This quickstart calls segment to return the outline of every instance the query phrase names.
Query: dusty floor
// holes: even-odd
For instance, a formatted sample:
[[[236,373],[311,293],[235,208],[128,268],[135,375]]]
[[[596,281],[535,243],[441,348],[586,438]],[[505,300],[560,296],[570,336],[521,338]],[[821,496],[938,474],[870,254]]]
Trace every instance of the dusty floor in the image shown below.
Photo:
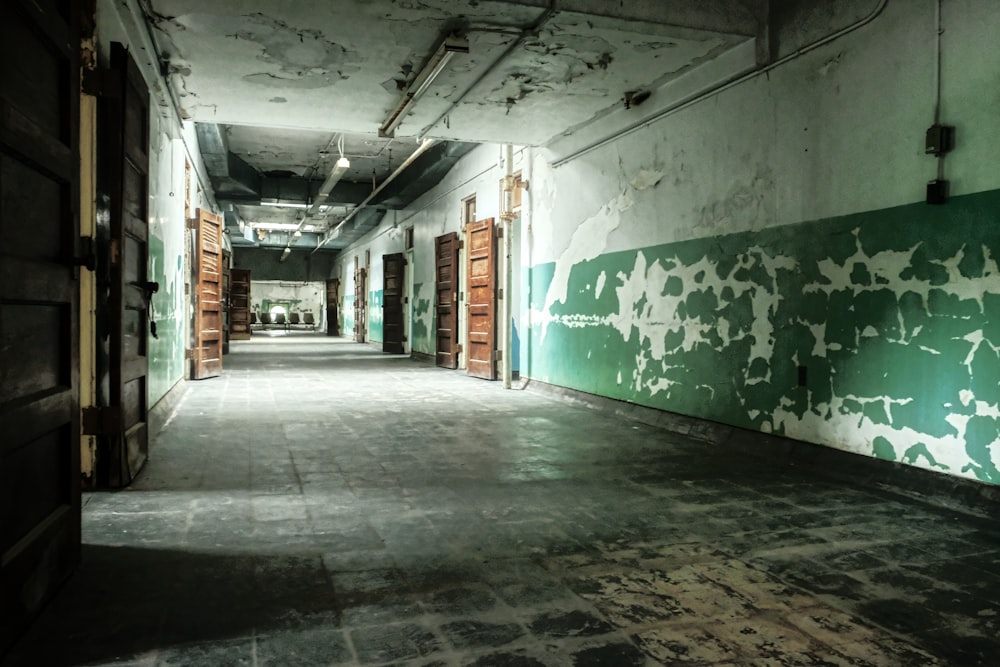
[[[865,665],[998,664],[1000,649],[1000,526],[823,480],[799,469],[770,466],[727,450],[526,392],[513,391],[339,339],[277,334],[234,345],[222,378],[190,384],[182,404],[155,444],[148,467],[129,491],[89,495],[85,500],[83,565],[4,665],[483,665]]]

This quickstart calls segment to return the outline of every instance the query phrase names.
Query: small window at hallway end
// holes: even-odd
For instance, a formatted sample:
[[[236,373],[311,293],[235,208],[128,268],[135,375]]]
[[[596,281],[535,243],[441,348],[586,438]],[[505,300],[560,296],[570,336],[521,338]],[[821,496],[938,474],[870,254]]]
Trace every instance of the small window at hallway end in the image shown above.
[[[476,221],[476,198],[474,195],[463,200],[462,205],[463,205],[463,209],[462,228]]]

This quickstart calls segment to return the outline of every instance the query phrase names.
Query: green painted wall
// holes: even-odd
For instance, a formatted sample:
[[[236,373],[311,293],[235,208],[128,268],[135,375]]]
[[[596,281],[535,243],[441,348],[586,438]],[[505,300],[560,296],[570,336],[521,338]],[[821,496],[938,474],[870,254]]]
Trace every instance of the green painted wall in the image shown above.
[[[383,290],[375,290],[368,293],[368,340],[371,342],[383,342]]]
[[[148,337],[148,396],[150,406],[155,405],[184,375],[186,329],[184,319],[184,280],[183,257],[178,250],[167,252],[163,238],[158,234],[162,231],[154,229],[149,236],[149,279],[160,284],[160,289],[151,299],[152,308],[151,317],[156,323],[157,335]],[[184,236],[182,231],[176,234],[178,243],[173,244],[179,249]]]
[[[1000,483],[1000,270],[1000,191],[953,198],[946,206],[932,207],[922,203],[799,224],[610,253],[571,266],[566,285],[555,285],[555,263],[537,265],[528,272],[531,329],[526,358],[530,377],[592,393],[903,462]],[[805,368],[805,386],[799,386],[800,366]]]
[[[433,356],[436,352],[436,325],[433,313],[433,287],[422,283],[413,283],[413,324],[411,349],[416,352]]]
[[[354,324],[354,304],[355,298],[354,294],[344,294],[342,298],[343,305],[341,311],[342,322],[341,327],[341,335],[350,337],[353,336]]]

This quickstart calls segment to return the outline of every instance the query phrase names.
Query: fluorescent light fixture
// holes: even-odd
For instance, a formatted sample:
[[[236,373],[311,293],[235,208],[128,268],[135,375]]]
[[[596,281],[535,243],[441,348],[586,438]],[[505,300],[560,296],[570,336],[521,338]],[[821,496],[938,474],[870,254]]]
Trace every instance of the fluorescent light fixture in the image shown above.
[[[304,203],[299,203],[263,200],[260,203],[261,206],[280,208],[305,209],[309,207],[309,205]]]
[[[291,253],[291,249],[290,247],[286,247],[283,251],[279,260],[279,261],[283,262],[290,254]]]
[[[312,216],[318,214],[325,204],[326,200],[333,188],[351,166],[350,160],[342,155],[336,162],[334,166],[321,186],[311,206],[308,207],[307,216]]]
[[[413,106],[441,73],[456,53],[469,53],[469,44],[467,39],[452,35],[446,38],[440,45],[404,93],[400,101],[379,129],[379,137],[394,137],[395,130],[407,114],[411,111]]]
[[[296,229],[293,235],[293,236],[297,237],[301,237],[302,235],[302,231],[297,229]]]

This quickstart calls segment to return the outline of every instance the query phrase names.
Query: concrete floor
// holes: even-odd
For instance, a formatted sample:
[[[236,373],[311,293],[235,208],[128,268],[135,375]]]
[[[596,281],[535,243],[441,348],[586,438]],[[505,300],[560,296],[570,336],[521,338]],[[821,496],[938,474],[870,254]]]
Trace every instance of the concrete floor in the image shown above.
[[[85,497],[83,565],[4,665],[478,665],[875,665],[996,664],[1000,653],[1000,526],[898,498],[826,481],[809,471],[765,464],[732,451],[524,391],[513,391],[339,339],[277,333],[233,344],[223,377],[189,384],[183,402],[154,445],[148,466],[130,490]]]

